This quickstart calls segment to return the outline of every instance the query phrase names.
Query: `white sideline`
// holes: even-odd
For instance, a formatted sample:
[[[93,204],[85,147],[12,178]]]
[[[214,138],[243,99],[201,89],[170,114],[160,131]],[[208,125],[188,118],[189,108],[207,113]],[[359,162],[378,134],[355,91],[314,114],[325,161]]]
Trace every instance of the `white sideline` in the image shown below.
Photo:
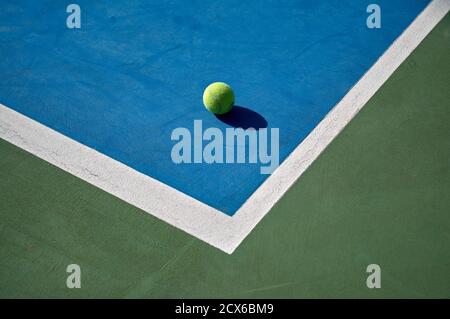
[[[450,8],[450,0],[434,0],[426,8],[347,94],[327,115],[319,124],[262,185],[255,191],[231,218],[225,214],[185,194],[67,137],[5,106],[0,103],[0,138],[9,142],[117,197],[178,228],[230,254],[234,251],[258,223],[328,145],[362,108],[383,84],[447,13]]]

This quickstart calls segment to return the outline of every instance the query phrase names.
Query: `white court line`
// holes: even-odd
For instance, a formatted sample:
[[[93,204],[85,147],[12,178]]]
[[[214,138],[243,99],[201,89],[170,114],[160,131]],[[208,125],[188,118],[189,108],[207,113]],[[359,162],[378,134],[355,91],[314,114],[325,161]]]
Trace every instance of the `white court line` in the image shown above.
[[[66,171],[188,233],[230,254],[236,249],[243,240],[301,175],[360,110],[391,75],[447,13],[450,8],[450,0],[434,0],[426,8],[347,94],[275,171],[248,199],[232,217],[225,214],[189,196],[63,135],[5,106],[0,103],[0,137],[17,146]]]

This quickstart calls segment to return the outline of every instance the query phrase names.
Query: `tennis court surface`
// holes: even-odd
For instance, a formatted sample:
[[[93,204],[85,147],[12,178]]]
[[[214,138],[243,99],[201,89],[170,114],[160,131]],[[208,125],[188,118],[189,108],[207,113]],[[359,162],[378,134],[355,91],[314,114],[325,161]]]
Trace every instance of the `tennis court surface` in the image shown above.
[[[192,6],[135,1],[128,4],[80,2],[82,20],[81,29],[67,29],[65,8],[56,3],[20,1],[2,9],[0,72],[4,81],[0,87],[0,226],[0,295],[4,297],[388,297],[448,297],[450,285],[449,212],[449,62],[450,36],[449,1],[378,1],[382,14],[382,28],[369,29],[365,1],[331,2],[222,2]],[[261,174],[262,163],[174,163],[171,154],[174,143],[170,136],[176,128],[194,129],[195,122],[224,131],[228,128],[252,126],[257,134],[279,129],[279,165],[272,174]],[[202,90],[217,79],[231,84],[236,94],[237,113],[228,118],[215,117],[201,106]],[[383,289],[367,289],[365,266],[378,263],[383,271]],[[65,268],[72,263],[82,266],[83,289],[67,289]]]

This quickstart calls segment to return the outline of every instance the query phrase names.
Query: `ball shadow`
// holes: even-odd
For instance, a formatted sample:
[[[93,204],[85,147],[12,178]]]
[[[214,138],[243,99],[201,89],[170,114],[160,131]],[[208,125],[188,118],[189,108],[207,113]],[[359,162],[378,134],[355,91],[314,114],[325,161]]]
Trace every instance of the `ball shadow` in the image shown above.
[[[268,127],[268,122],[263,116],[256,112],[245,107],[235,105],[232,110],[228,113],[221,115],[216,115],[217,119],[224,123],[237,128],[239,127],[245,129],[253,128],[257,130]]]

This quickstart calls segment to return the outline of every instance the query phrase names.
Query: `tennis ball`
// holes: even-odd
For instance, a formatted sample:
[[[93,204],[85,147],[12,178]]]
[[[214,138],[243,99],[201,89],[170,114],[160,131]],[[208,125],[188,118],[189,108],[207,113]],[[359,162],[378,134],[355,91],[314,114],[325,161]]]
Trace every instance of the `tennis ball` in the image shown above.
[[[215,114],[224,114],[229,112],[233,108],[234,102],[234,95],[233,91],[230,86],[225,83],[221,82],[214,82],[208,86],[205,90],[203,94],[203,102],[205,107],[211,112]]]

